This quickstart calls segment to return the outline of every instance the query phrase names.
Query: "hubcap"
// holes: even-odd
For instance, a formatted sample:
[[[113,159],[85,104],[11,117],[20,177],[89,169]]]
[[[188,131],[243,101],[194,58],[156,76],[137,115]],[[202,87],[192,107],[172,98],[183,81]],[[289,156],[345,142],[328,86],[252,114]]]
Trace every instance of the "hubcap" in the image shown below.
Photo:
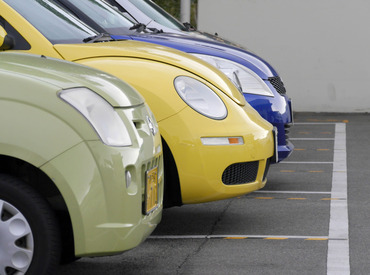
[[[0,274],[25,274],[31,263],[34,250],[34,242],[32,232],[29,224],[27,220],[19,210],[12,205],[5,201],[0,199]]]

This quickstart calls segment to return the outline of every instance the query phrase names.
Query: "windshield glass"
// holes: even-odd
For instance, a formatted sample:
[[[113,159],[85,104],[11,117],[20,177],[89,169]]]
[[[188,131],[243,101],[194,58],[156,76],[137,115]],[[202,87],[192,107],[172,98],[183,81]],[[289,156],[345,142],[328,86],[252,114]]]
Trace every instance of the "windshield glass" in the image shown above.
[[[64,43],[64,44],[73,43],[83,43],[83,39],[88,38],[86,37],[97,35],[97,32],[96,32],[61,8],[47,0],[3,0],[21,15],[41,33],[53,44]]]
[[[179,21],[156,4],[154,3],[150,0],[129,0],[130,2],[136,6],[139,10],[158,23],[175,30],[185,31],[187,30],[181,22],[179,22]]]
[[[122,14],[122,13],[103,1],[95,0],[59,0],[66,8],[77,14],[85,23],[89,24],[86,20],[85,22],[86,17],[99,26],[106,32],[112,34],[121,34],[128,31],[130,27],[131,27],[135,24]],[[93,25],[90,26],[94,27]]]

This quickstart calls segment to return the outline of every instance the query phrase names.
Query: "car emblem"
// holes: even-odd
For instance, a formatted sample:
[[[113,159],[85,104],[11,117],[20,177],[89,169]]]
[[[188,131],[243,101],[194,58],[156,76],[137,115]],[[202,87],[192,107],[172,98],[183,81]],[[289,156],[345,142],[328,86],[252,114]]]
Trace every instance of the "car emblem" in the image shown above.
[[[150,130],[153,135],[154,137],[156,133],[156,131],[155,126],[153,122],[152,123],[152,119],[148,116],[146,116],[147,121],[148,125],[148,126]]]

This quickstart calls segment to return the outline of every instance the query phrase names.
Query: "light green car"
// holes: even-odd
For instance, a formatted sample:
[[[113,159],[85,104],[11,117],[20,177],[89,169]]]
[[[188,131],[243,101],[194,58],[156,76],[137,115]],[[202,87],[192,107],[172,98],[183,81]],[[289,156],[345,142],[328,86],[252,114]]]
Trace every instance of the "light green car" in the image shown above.
[[[52,270],[59,264],[60,259],[65,262],[72,261],[74,257],[112,255],[133,248],[145,240],[161,220],[163,196],[163,160],[160,135],[153,115],[141,96],[131,87],[122,81],[106,73],[69,62],[33,55],[0,53],[0,215],[0,274],[53,274]]]

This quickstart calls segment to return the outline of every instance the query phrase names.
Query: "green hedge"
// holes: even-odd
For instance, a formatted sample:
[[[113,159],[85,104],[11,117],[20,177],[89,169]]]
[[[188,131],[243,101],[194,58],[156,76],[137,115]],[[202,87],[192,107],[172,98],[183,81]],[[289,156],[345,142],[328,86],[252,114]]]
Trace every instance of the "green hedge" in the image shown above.
[[[155,4],[156,3],[168,12],[178,19],[180,19],[180,0],[154,0]],[[197,4],[198,0],[191,0],[191,24],[196,27],[197,25]]]

